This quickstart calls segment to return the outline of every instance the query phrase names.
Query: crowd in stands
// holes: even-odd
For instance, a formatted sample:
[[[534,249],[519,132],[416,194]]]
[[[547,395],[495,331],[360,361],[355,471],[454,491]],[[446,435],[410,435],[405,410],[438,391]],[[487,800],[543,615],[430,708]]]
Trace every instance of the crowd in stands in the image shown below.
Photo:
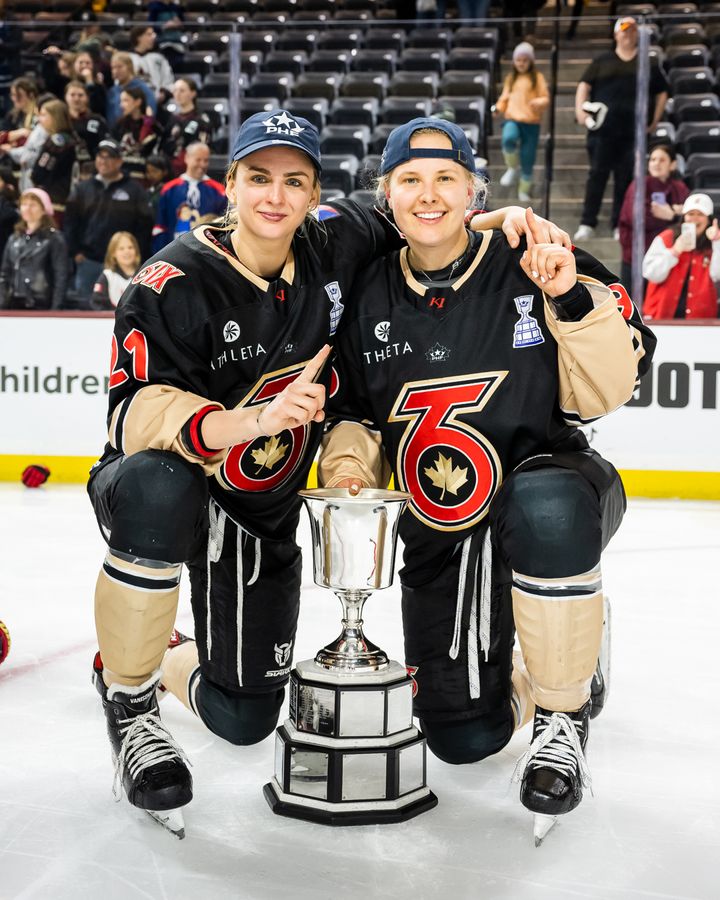
[[[0,121],[0,309],[88,309],[115,303],[131,257],[135,266],[207,216],[220,217],[226,210],[221,167],[227,147],[228,54],[226,34],[188,31],[187,24],[200,7],[171,0],[98,0],[84,5],[78,0],[78,10],[133,15],[119,26],[106,15],[78,23],[63,43],[52,30],[37,53],[38,66],[22,65],[22,42],[10,23],[0,21],[0,41],[6,57],[0,68],[0,104],[3,73],[13,75]],[[364,174],[375,167],[389,129],[411,117],[433,113],[458,120],[482,155],[489,123],[484,110],[491,101],[503,44],[514,63],[492,111],[502,119],[502,150],[506,165],[501,185],[517,183],[520,202],[530,202],[533,170],[544,114],[550,100],[547,82],[535,66],[534,34],[538,0],[506,0],[497,12],[516,18],[505,30],[489,27],[490,0],[418,0],[404,3],[365,3],[386,13],[408,21],[403,29],[369,28],[364,36],[333,28],[312,36],[307,28],[291,29],[280,15],[277,27],[243,33],[243,116],[281,105],[312,120],[321,130],[325,189],[364,198]],[[637,33],[631,15],[617,19],[614,49],[595,59],[581,78],[576,101],[578,123],[587,127],[590,166],[577,242],[592,236],[608,176],[613,172],[614,200],[611,223],[622,246],[622,279],[630,288],[633,217],[632,149],[633,97],[627,88],[628,69],[636,63],[625,45]],[[681,180],[687,152],[665,110],[675,82],[665,70],[659,45],[652,61],[645,247],[682,222],[687,195],[706,189],[711,207],[720,184],[720,142],[706,178]],[[298,0],[297,9],[323,18],[326,5],[363,18],[363,4],[338,0]],[[44,277],[24,282],[11,269],[20,259],[46,266]],[[695,252],[706,256],[717,248],[713,210]],[[720,101],[712,91],[702,102],[720,126]],[[245,13],[242,0],[218,6],[224,14]],[[432,26],[455,17],[465,20],[446,33]],[[576,2],[568,36],[573,37],[584,4]],[[69,264],[61,271],[54,263],[62,245]],[[606,123],[593,118],[598,101],[605,106]],[[680,109],[676,123],[694,122],[682,116],[684,94],[672,109]],[[113,238],[122,232],[124,244],[108,252]],[[700,86],[716,89],[714,76]],[[711,62],[709,42],[701,60]],[[674,312],[690,316],[687,303]]]

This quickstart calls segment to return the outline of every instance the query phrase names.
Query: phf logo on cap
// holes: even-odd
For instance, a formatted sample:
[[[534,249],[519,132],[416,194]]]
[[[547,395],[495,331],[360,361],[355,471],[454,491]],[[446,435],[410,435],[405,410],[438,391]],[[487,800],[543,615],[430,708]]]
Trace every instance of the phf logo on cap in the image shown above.
[[[321,169],[321,159],[319,133],[313,124],[302,117],[290,115],[286,110],[276,109],[269,112],[256,113],[248,118],[240,127],[233,146],[232,161],[239,160],[258,150],[279,145],[294,147],[308,155],[320,175]]]

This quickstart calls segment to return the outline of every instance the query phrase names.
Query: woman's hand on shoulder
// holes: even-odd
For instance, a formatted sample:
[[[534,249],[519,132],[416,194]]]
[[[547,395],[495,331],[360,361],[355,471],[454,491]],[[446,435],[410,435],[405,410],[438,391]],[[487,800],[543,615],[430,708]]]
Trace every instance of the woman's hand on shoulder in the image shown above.
[[[571,250],[554,243],[537,243],[524,252],[521,258],[520,265],[527,277],[546,294],[551,297],[556,297],[568,292],[577,283],[577,273],[574,255]]]

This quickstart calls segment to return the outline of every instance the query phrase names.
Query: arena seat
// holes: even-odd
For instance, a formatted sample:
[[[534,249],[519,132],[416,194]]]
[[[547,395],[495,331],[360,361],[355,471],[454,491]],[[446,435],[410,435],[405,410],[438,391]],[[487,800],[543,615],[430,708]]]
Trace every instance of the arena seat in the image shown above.
[[[335,125],[364,125],[371,129],[377,124],[379,103],[377,99],[372,97],[339,97],[334,101],[330,110],[330,122]]]
[[[380,107],[379,116],[379,121],[384,124],[400,125],[414,118],[431,116],[432,110],[432,102],[429,98],[417,97],[395,97],[391,96],[386,99]]]
[[[328,122],[329,103],[326,97],[291,97],[285,103],[285,108],[292,113],[303,117],[310,121],[320,132]]]
[[[340,95],[347,96],[374,97],[380,101],[384,99],[387,94],[389,83],[389,78],[385,72],[351,72],[345,75],[340,86]]]
[[[367,154],[371,131],[367,126],[335,125],[328,125],[320,132],[320,142],[322,154],[341,155],[353,155],[359,159]]]

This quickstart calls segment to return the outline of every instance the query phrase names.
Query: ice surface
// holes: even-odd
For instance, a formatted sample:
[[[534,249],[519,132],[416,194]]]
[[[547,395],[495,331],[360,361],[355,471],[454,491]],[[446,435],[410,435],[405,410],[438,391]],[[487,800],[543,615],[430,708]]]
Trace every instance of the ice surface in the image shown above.
[[[441,801],[436,809],[404,824],[333,829],[273,816],[261,792],[273,772],[274,738],[250,748],[236,748],[211,735],[172,697],[162,703],[163,718],[194,764],[195,799],[185,811],[187,838],[179,842],[141,813],[112,799],[110,754],[98,698],[89,681],[94,642],[92,591],[104,548],[83,489],[48,485],[38,490],[0,485],[0,618],[9,626],[13,642],[9,658],[0,668],[0,899],[5,900],[172,900],[382,898],[522,899],[719,898],[720,789],[716,775],[720,732],[718,649],[720,642],[720,607],[716,575],[720,538],[720,504],[667,501],[635,501],[604,559],[604,582],[613,603],[613,685],[607,708],[592,724],[588,757],[595,789],[577,811],[561,819],[539,850],[534,848],[531,815],[520,806],[510,775],[530,736],[527,727],[496,757],[471,766],[451,767],[429,757],[428,782]],[[310,657],[339,631],[339,603],[330,593],[314,586],[307,568],[295,660]],[[366,607],[366,634],[396,659],[403,660],[397,587],[372,596]],[[177,625],[192,629],[186,584]],[[303,520],[302,543],[308,547],[308,531]]]

